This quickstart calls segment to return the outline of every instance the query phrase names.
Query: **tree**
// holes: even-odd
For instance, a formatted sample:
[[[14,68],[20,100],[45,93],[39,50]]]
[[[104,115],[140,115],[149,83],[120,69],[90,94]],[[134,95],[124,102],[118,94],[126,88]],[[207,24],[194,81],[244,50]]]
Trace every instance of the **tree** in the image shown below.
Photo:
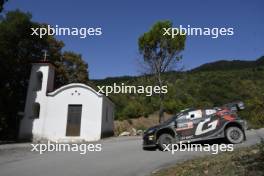
[[[0,80],[1,78],[0,87],[0,110],[2,125],[7,128],[1,128],[0,132],[0,136],[7,139],[9,135],[13,136],[18,128],[18,112],[23,111],[24,107],[24,102],[26,95],[26,91],[28,82],[28,78],[30,73],[30,62],[38,60],[42,57],[42,49],[45,49],[49,47],[47,39],[40,40],[38,37],[29,35],[31,34],[30,28],[38,25],[38,24],[31,22],[31,15],[28,13],[23,13],[19,11],[12,12],[8,12],[3,19],[0,24]],[[58,49],[59,51],[61,48],[60,44]],[[55,52],[55,47],[53,47]]]
[[[13,139],[14,135],[18,130],[19,124],[18,112],[23,112],[27,88],[32,62],[42,60],[43,58],[43,50],[46,50],[48,54],[48,60],[54,63],[60,72],[57,73],[57,85],[66,84],[72,82],[83,82],[88,81],[87,64],[82,60],[81,56],[72,52],[66,52],[62,53],[62,49],[64,46],[64,42],[56,40],[53,36],[46,35],[42,39],[35,35],[31,35],[31,28],[43,27],[48,26],[45,24],[41,24],[31,21],[32,16],[28,13],[24,13],[18,10],[14,11],[8,12],[0,23],[0,98],[0,137],[7,138],[9,133]],[[66,64],[70,62],[72,64]],[[76,65],[73,68],[72,65]]]
[[[58,71],[60,74],[57,78],[59,83],[61,84],[74,83],[82,83],[86,84],[88,81],[88,64],[84,62],[81,55],[73,52],[72,52],[67,51],[62,54],[62,61],[57,64],[58,70]]]
[[[4,3],[8,2],[6,1],[8,0],[0,0],[0,14],[3,10]]]
[[[143,54],[143,63],[146,67],[147,71],[152,74],[153,74],[157,82],[158,86],[162,87],[164,85],[164,81],[162,79],[162,73],[163,73],[173,68],[176,64],[181,58],[180,52],[184,49],[185,45],[186,35],[177,35],[173,38],[169,35],[164,35],[164,28],[169,29],[167,28],[172,28],[172,22],[168,21],[160,21],[154,24],[150,30],[139,37],[138,42],[139,51],[142,56]],[[159,122],[163,122],[163,103],[164,95],[160,93],[159,96],[160,105]]]

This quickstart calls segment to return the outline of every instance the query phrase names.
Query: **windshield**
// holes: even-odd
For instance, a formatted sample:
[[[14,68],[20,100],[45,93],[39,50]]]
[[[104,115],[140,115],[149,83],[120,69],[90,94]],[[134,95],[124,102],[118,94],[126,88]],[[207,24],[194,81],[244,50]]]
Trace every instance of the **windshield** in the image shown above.
[[[182,112],[180,112],[178,113],[165,121],[163,122],[165,123],[169,123],[173,121],[174,121],[184,113]]]
[[[169,123],[176,120],[177,118],[177,114],[176,116],[172,116],[172,117],[164,121],[164,123]]]
[[[167,120],[163,122],[165,123],[169,123],[176,120],[177,119],[181,117],[185,114],[189,112],[190,110],[191,109],[186,109],[184,110],[179,112],[174,115],[176,116],[173,116]]]

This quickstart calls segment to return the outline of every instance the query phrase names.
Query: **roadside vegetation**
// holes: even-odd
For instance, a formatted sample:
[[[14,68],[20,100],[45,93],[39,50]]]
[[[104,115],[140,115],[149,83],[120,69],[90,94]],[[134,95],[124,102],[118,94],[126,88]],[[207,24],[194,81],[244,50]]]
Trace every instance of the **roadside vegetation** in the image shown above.
[[[240,100],[244,102],[247,108],[243,111],[239,112],[241,117],[249,122],[249,128],[260,128],[264,126],[264,56],[255,61],[225,61],[207,64],[187,72],[169,72],[162,75],[168,86],[168,92],[164,99],[164,111],[169,114],[174,114],[185,108],[194,107],[194,108],[205,107],[219,106],[233,101]],[[155,95],[148,97],[143,94],[111,94],[110,97],[116,105],[116,112],[115,114],[116,120],[133,123],[132,119],[140,118],[142,122],[142,117],[148,118],[151,114],[151,118],[159,109],[159,95]],[[103,80],[93,80],[94,85],[113,85],[113,83],[129,85],[141,85],[145,86],[149,85],[153,85],[154,81],[152,77],[147,75],[148,76],[130,77],[107,78]]]
[[[222,175],[229,176],[264,176],[264,141],[263,143],[247,148],[243,148],[237,149],[233,152],[229,152],[221,153],[217,155],[212,155],[184,162],[172,167],[164,169],[152,174],[152,176],[205,176],[203,175],[212,176],[224,176]]]

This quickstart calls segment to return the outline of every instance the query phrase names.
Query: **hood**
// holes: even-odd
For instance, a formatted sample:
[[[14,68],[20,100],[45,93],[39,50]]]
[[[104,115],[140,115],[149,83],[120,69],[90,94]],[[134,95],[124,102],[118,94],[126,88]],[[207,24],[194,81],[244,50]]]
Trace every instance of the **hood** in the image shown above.
[[[149,128],[145,131],[147,134],[148,131],[155,130],[162,128],[171,124],[172,122],[172,120],[167,120],[169,121],[166,121],[162,123]]]

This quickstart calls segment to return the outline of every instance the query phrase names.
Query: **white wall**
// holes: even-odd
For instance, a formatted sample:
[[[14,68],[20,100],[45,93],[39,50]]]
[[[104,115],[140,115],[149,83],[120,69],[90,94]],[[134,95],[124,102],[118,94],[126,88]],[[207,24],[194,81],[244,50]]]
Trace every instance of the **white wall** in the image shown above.
[[[50,93],[48,95],[48,100],[46,113],[45,120],[44,124],[45,128],[43,132],[44,136],[49,139],[59,141],[64,141],[81,140],[90,141],[99,140],[101,135],[101,127],[102,105],[102,96],[100,96],[90,88],[82,84],[70,84],[56,92]],[[66,130],[67,121],[68,105],[70,104],[78,104],[82,105],[82,113],[81,122],[80,137],[66,137]]]
[[[103,99],[103,104],[102,123],[102,129],[101,127],[102,133],[101,137],[105,137],[113,135],[114,125],[114,105],[108,98],[104,96]]]

